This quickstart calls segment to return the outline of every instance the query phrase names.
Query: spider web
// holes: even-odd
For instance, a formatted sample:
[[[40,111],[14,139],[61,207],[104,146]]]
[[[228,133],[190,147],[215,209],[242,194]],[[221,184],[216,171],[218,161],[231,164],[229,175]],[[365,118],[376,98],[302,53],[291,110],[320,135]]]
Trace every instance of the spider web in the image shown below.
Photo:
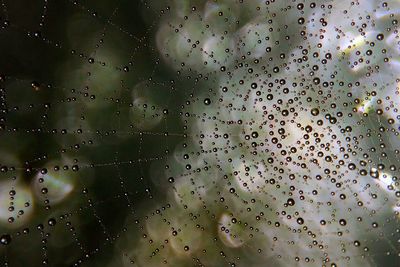
[[[400,7],[397,3],[377,1],[260,1],[256,0],[218,1],[10,1],[2,0],[0,19],[0,86],[1,90],[0,147],[0,252],[3,266],[353,266],[397,266],[399,261],[399,123],[399,55],[397,21]]]

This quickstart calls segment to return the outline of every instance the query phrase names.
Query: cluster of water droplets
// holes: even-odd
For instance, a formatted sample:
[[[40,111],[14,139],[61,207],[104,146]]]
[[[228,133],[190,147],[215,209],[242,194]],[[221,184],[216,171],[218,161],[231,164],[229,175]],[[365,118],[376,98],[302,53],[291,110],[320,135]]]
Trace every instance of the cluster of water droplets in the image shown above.
[[[0,250],[5,266],[30,261],[14,255],[23,254],[42,259],[42,264],[122,266],[396,266],[399,259],[400,188],[399,183],[400,126],[399,97],[400,50],[398,28],[400,2],[371,0],[340,1],[222,0],[141,1],[133,17],[123,18],[127,11],[116,8],[111,12],[104,1],[70,1],[64,30],[59,33],[46,32],[43,26],[59,20],[49,11],[62,9],[64,4],[30,4],[42,10],[38,31],[29,31],[29,17],[18,25],[7,17],[0,18],[2,30],[12,35],[21,32],[29,37],[27,44],[41,51],[59,51],[61,60],[53,66],[45,56],[43,66],[51,66],[53,84],[16,75],[0,75],[1,118],[0,185]],[[24,58],[20,63],[35,74],[36,65],[29,65],[30,58]],[[5,15],[12,5],[3,0],[0,4]]]
[[[188,265],[210,266],[229,264],[233,266],[258,266],[265,263],[276,266],[376,266],[379,260],[393,264],[398,258],[399,184],[398,180],[399,146],[399,105],[397,3],[376,1],[316,1],[312,2],[284,1],[199,1],[191,7],[188,3],[174,2],[161,23],[157,37],[157,45],[166,62],[180,74],[204,80],[205,85],[195,90],[184,106],[183,119],[188,129],[188,139],[176,149],[166,172],[168,182],[162,183],[163,188],[169,185],[171,207],[148,218],[140,246],[131,253],[136,256],[148,253],[150,257],[140,262],[157,267],[162,261],[169,266]],[[376,254],[387,255],[385,259]]]

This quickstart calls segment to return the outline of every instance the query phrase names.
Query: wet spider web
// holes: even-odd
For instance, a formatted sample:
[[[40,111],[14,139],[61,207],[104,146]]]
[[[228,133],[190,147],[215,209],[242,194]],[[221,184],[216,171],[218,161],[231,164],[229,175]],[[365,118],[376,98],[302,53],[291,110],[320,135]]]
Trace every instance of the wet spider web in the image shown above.
[[[2,1],[0,43],[2,54],[0,63],[1,115],[0,164],[1,172],[0,199],[1,261],[4,266],[300,266],[397,266],[399,262],[399,124],[399,85],[398,3],[379,1],[203,1]]]

